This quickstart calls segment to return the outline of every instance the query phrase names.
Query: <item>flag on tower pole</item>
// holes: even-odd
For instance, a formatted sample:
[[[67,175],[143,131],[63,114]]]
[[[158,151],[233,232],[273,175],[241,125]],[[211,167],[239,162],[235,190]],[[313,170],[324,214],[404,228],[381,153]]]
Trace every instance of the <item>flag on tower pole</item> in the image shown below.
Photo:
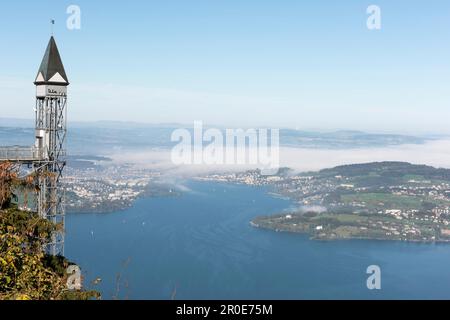
[[[53,37],[54,31],[55,20],[53,19],[51,19],[51,34]]]

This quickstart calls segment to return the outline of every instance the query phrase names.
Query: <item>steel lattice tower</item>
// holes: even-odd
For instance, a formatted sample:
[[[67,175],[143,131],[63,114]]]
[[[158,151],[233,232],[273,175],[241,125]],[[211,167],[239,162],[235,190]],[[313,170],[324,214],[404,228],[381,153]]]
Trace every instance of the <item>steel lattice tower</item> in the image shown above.
[[[66,149],[65,149],[67,129],[67,87],[69,83],[59,53],[55,40],[51,37],[35,81],[36,91],[35,124],[36,139],[35,148],[39,151],[38,159],[32,165],[35,176],[37,189],[36,210],[41,217],[60,225],[60,229],[52,235],[52,240],[48,247],[48,252],[54,255],[64,254],[65,193],[61,180],[63,171],[66,164]]]
[[[33,210],[41,217],[60,225],[58,231],[53,234],[47,248],[47,252],[54,255],[64,255],[65,192],[62,182],[62,175],[66,162],[66,152],[65,148],[67,128],[67,89],[69,82],[53,35],[49,42],[35,81],[36,89],[35,122],[35,145],[31,147],[0,147],[0,162],[6,162],[15,164],[19,170],[22,165],[32,169],[31,174],[35,179],[36,197]]]

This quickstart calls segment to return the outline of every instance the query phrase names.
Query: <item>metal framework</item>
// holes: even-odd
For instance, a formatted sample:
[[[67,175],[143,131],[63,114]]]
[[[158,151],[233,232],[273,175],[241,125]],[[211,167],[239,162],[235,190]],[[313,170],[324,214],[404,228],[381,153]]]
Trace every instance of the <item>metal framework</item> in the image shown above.
[[[54,38],[52,36],[48,46],[39,70],[35,84],[37,88],[35,112],[35,124],[36,142],[34,147],[0,147],[0,162],[5,161],[14,163],[20,166],[27,166],[28,170],[32,169],[28,174],[34,176],[34,183],[37,191],[33,210],[41,217],[59,225],[56,231],[52,234],[51,239],[46,248],[48,253],[54,255],[64,255],[65,194],[62,178],[63,171],[66,164],[66,151],[65,147],[67,130],[67,86],[69,85]]]
[[[65,145],[67,129],[67,125],[66,121],[67,111],[66,107],[67,101],[67,97],[47,97],[36,99],[36,132],[44,132],[48,140],[41,149],[42,159],[33,162],[33,171],[36,177],[36,183],[38,192],[36,201],[37,211],[41,217],[49,220],[56,224],[60,224],[64,227],[65,219],[65,192],[61,180],[63,171],[66,164],[66,152]],[[54,255],[60,254],[64,254],[64,239],[63,228],[56,231],[52,236],[52,240],[49,246],[49,252]]]
[[[65,221],[65,190],[61,180],[64,168],[66,164],[66,151],[65,146],[67,130],[67,97],[46,97],[36,99],[36,115],[35,126],[36,132],[41,133],[43,137],[37,137],[37,141],[38,147],[0,147],[0,161],[5,161],[14,163],[32,168],[29,174],[35,176],[35,184],[37,192],[33,210],[39,214],[39,216],[61,226],[53,233],[51,241],[48,245],[47,251],[53,255],[64,255],[64,233],[63,228]],[[44,137],[48,142],[42,143],[38,140]]]

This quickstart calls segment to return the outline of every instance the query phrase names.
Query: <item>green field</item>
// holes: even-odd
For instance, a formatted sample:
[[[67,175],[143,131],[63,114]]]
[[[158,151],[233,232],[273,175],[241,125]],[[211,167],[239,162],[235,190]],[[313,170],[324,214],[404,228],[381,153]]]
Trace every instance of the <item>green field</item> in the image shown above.
[[[356,194],[342,195],[341,198],[342,202],[348,204],[352,202],[364,203],[368,207],[376,208],[399,209],[417,209],[421,208],[423,201],[420,197],[407,196],[401,195],[396,195],[388,193],[354,193]]]
[[[367,217],[361,216],[354,214],[320,214],[319,216],[315,217],[310,220],[312,222],[328,219],[334,219],[342,223],[362,223],[367,221],[368,219]]]

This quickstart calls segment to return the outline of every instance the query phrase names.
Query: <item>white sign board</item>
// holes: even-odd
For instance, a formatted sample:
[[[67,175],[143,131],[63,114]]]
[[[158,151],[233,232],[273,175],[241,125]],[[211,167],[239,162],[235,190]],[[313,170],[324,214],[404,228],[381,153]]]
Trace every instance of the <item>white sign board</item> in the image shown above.
[[[67,87],[63,86],[45,85],[41,85],[36,87],[36,95],[38,98],[51,97],[66,97],[67,95]]]

